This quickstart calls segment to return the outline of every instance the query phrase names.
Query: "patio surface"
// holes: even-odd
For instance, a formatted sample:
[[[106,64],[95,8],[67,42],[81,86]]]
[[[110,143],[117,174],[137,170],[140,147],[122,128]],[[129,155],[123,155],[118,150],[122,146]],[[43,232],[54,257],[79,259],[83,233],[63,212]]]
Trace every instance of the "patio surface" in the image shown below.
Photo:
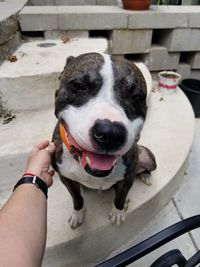
[[[195,135],[189,161],[189,167],[187,172],[185,175],[184,181],[177,192],[169,203],[145,228],[138,238],[124,247],[121,248],[122,251],[127,248],[134,245],[156,233],[165,228],[183,219],[196,215],[200,214],[200,145],[200,119],[196,119],[196,124]],[[145,257],[129,265],[129,267],[148,267],[159,257],[165,253],[173,249],[179,249],[186,258],[189,258],[196,253],[196,251],[200,250],[200,229],[197,229],[176,239],[163,246]],[[111,254],[114,255],[115,253]]]
[[[200,134],[200,119],[196,119],[196,128],[194,141],[191,152],[190,157],[190,164],[187,173],[185,174],[184,181],[181,185],[179,189],[172,199],[164,209],[151,221],[145,227],[143,231],[139,234],[137,238],[134,237],[134,241],[132,241],[121,248],[122,251],[135,244],[154,234],[163,229],[181,220],[200,213],[200,161],[200,138],[198,138]],[[148,267],[159,257],[168,251],[174,249],[180,249],[183,254],[186,258],[190,258],[196,251],[200,249],[200,228],[190,233],[182,236],[159,249],[148,255],[142,259],[128,266],[131,267]],[[4,20],[12,14],[16,13],[20,9],[22,8],[26,0],[10,0],[5,3],[0,0],[0,21]],[[2,201],[6,200],[2,198],[0,202],[1,207]],[[169,23],[174,22],[174,20],[169,20],[168,19]],[[195,18],[199,19],[198,14]],[[194,7],[190,8],[194,11]],[[117,251],[119,254],[119,249]],[[115,253],[112,253],[113,256]],[[194,12],[198,13],[198,11]]]

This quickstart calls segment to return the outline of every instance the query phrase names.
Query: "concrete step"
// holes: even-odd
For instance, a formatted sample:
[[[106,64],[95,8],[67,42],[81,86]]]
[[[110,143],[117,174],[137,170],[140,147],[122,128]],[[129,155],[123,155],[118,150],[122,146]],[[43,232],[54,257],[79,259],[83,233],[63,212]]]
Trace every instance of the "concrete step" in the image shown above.
[[[55,125],[56,119],[54,115],[54,111],[53,107],[45,110],[37,111],[28,111],[24,112],[16,113],[16,118],[7,124],[2,124],[2,121],[0,121],[0,148],[1,146],[0,155],[0,175],[1,179],[0,188],[2,190],[6,189],[14,184],[16,180],[16,177],[20,177],[22,173],[25,166],[25,160],[28,154],[34,145],[44,139],[51,139],[51,135]]]
[[[140,143],[150,148],[154,153],[157,160],[158,168],[153,174],[153,186],[147,186],[137,179],[129,195],[131,201],[127,213],[127,218],[125,223],[119,227],[111,225],[108,219],[108,213],[112,206],[113,198],[113,191],[109,190],[101,193],[91,190],[84,190],[83,192],[86,202],[87,210],[86,221],[79,229],[75,230],[70,229],[67,222],[72,210],[72,200],[67,191],[56,176],[54,185],[50,190],[48,204],[48,231],[47,248],[44,260],[43,266],[52,267],[71,266],[94,266],[95,263],[104,259],[114,251],[115,251],[138,235],[141,230],[166,204],[180,185],[187,167],[187,161],[192,142],[194,129],[194,116],[191,106],[180,89],[175,95],[168,95],[164,96],[155,88],[149,98],[149,109],[146,122],[141,135]],[[6,125],[0,125],[0,177],[4,177],[0,180],[0,206],[4,203],[11,191],[14,184],[23,171],[25,162],[28,152],[34,144],[43,139],[50,138],[55,123],[55,119],[53,113],[53,109],[36,111],[17,114],[16,119]]]
[[[53,5],[59,6],[60,5],[71,5],[69,6],[74,5],[117,5],[119,1],[120,0],[41,0],[32,0],[28,1],[27,5],[34,6]]]
[[[6,61],[0,66],[0,95],[4,104],[7,109],[15,111],[23,110],[42,109],[47,108],[52,105],[53,107],[55,91],[58,88],[59,82],[58,78],[65,65],[68,56],[77,56],[80,54],[90,52],[101,52],[99,53],[107,52],[108,46],[107,40],[102,38],[94,39],[75,38],[64,44],[60,38],[60,40],[27,42],[21,45],[14,54],[16,55],[17,61],[13,63]]]
[[[129,243],[121,247],[121,252],[135,245],[149,237],[177,222],[192,216],[199,214],[199,208],[200,196],[199,192],[200,184],[200,167],[200,159],[199,155],[200,147],[200,142],[199,138],[200,130],[200,119],[195,119],[195,133],[190,155],[189,160],[190,164],[188,169],[184,176],[183,182],[172,199],[166,207],[158,213],[155,218],[151,221],[147,225],[142,232],[139,233],[137,237],[133,238]],[[191,258],[200,248],[200,230],[199,228],[194,231],[192,231],[181,236],[163,246],[137,261],[127,266],[130,267],[148,267],[159,257],[165,253],[173,249],[179,249],[186,258],[187,259]],[[119,253],[119,248],[118,251],[112,253],[111,257]]]

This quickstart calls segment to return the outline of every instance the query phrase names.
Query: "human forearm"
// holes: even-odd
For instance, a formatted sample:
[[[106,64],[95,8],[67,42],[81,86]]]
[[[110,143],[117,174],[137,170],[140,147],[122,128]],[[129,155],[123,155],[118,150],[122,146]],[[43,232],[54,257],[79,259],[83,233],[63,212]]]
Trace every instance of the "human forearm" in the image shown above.
[[[41,266],[46,241],[47,223],[47,201],[46,196],[47,192],[47,188],[51,186],[53,182],[52,177],[55,171],[49,170],[51,159],[51,155],[55,152],[55,147],[53,143],[49,144],[49,141],[45,140],[33,148],[30,154],[25,171],[25,173],[22,180],[16,184],[14,192],[4,206],[0,211],[0,267],[37,267]]]
[[[36,267],[41,265],[46,239],[46,224],[47,202],[44,193],[33,184],[26,184],[18,187],[2,209],[0,213],[0,250],[2,255],[9,255],[6,257],[0,257],[0,266],[5,267],[14,266],[27,267]]]

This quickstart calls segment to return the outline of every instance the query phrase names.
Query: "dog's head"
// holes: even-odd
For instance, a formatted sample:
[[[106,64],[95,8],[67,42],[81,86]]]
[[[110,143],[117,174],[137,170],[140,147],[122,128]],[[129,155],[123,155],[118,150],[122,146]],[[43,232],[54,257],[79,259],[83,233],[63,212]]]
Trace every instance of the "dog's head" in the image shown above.
[[[119,155],[123,155],[130,149],[137,138],[143,125],[147,110],[146,101],[146,85],[145,80],[140,71],[133,63],[125,59],[104,54],[90,53],[78,56],[77,58],[72,57],[68,58],[65,68],[61,75],[60,88],[56,91],[55,110],[55,114],[64,126],[67,132],[70,143],[77,149],[81,151],[80,163],[85,170],[92,175],[98,177],[107,176],[111,173]]]

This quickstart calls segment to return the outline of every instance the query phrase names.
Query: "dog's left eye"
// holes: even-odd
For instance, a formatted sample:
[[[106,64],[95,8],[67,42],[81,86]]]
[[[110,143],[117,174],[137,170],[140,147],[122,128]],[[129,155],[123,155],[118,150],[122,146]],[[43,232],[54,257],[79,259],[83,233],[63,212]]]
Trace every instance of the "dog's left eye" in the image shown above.
[[[145,93],[140,89],[138,84],[136,80],[135,82],[134,82],[130,85],[128,87],[128,91],[132,100],[135,101],[139,102],[143,101],[146,97]]]
[[[139,93],[141,94],[133,94],[132,98],[136,101],[142,102],[141,101],[145,100],[146,97],[144,93]]]
[[[141,102],[145,100],[146,99],[146,95],[142,90],[138,88],[134,88],[132,91],[131,98],[134,102]]]

